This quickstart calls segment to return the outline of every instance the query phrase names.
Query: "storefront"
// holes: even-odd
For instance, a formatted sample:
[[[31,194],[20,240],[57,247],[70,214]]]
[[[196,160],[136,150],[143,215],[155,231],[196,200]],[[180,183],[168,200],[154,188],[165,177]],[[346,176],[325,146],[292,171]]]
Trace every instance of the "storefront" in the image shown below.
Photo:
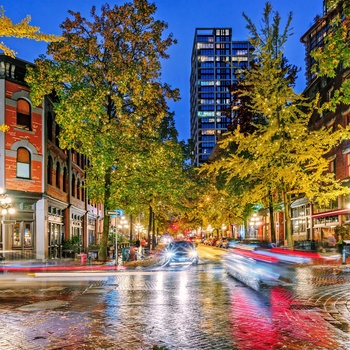
[[[50,259],[62,258],[62,248],[64,233],[64,220],[63,211],[56,208],[49,207],[48,222],[48,254]]]
[[[343,225],[341,219],[343,215],[346,223],[346,218],[350,213],[350,209],[344,208],[345,209],[340,209],[329,211],[316,213],[312,215],[314,222],[314,233],[315,239],[321,241],[335,235],[335,227]]]
[[[23,198],[11,194],[13,201],[13,206],[15,210],[15,213],[11,215],[7,214],[3,219],[1,227],[1,233],[2,250],[6,252],[5,256],[12,259],[36,259],[36,226],[36,208],[37,198]]]
[[[311,212],[309,200],[305,198],[302,198],[295,201],[291,204],[291,217],[292,229],[293,241],[298,241],[311,240],[310,234],[311,230]]]

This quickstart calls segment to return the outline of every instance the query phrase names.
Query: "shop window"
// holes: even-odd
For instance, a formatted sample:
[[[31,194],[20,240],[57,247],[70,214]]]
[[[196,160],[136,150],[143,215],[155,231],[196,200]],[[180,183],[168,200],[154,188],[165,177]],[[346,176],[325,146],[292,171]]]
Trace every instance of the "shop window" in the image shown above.
[[[17,222],[14,226],[13,236],[12,234],[13,239],[12,244],[13,248],[33,248],[33,236],[32,223],[30,222]]]
[[[25,178],[29,179],[30,178],[31,168],[31,160],[30,153],[26,148],[22,147],[21,147],[17,149],[16,170],[16,176],[19,178]]]
[[[16,222],[16,224],[14,226],[13,238],[13,242],[12,244],[14,248],[18,248],[22,246],[22,237],[20,227],[20,223]]]
[[[17,102],[17,127],[27,130],[31,130],[31,107],[28,101],[27,101],[23,99],[18,99]]]

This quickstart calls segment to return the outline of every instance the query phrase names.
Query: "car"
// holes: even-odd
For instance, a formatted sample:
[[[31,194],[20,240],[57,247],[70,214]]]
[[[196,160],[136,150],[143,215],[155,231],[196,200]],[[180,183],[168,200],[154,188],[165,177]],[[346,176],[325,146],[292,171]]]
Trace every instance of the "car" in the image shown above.
[[[198,244],[199,242],[200,244],[200,239],[194,236],[191,236],[187,238],[187,241],[191,242],[197,246]]]
[[[180,241],[174,241],[170,243],[167,247],[165,251],[165,265],[181,265],[198,264],[198,253],[195,244],[191,242],[182,240]]]

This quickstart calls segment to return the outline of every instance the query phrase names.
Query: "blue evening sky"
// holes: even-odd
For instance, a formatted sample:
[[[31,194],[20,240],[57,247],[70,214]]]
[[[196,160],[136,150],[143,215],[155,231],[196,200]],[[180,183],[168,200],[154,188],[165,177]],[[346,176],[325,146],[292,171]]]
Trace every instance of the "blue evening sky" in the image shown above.
[[[247,40],[246,22],[242,15],[243,12],[247,14],[259,28],[261,21],[265,0],[153,0],[157,7],[156,18],[168,22],[168,29],[166,33],[172,33],[179,43],[169,49],[170,58],[163,63],[162,74],[163,81],[180,89],[181,98],[179,102],[169,104],[170,110],[175,112],[176,127],[179,133],[179,140],[187,140],[190,136],[190,109],[189,86],[191,54],[195,27],[228,27],[233,28],[233,40]],[[39,26],[42,32],[49,34],[61,34],[59,26],[68,15],[68,10],[79,11],[90,20],[90,9],[94,5],[99,9],[102,4],[108,3],[112,6],[123,4],[128,1],[120,0],[111,1],[93,0],[2,0],[0,4],[5,8],[5,14],[17,23],[27,15],[31,15],[31,25]],[[316,15],[322,15],[323,5],[323,0],[271,0],[272,7],[281,14],[283,24],[289,13],[293,12],[293,33],[286,46],[286,55],[291,63],[301,68],[297,84],[297,91],[301,92],[305,86],[304,71],[304,46],[300,43],[300,38],[312,24]],[[46,44],[30,40],[2,38],[4,42],[18,53],[16,57],[32,62],[41,54],[46,54]]]

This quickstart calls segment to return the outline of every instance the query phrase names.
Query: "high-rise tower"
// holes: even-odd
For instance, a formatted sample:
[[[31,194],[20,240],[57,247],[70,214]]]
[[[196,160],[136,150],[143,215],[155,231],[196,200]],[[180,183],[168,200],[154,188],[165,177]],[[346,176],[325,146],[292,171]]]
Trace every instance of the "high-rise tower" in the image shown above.
[[[207,160],[214,147],[220,134],[226,131],[231,121],[230,104],[230,88],[237,80],[242,68],[249,67],[250,62],[253,57],[253,48],[248,41],[232,41],[232,28],[196,28],[192,52],[191,65],[190,90],[191,138],[194,144],[194,154],[193,165],[198,166]]]

